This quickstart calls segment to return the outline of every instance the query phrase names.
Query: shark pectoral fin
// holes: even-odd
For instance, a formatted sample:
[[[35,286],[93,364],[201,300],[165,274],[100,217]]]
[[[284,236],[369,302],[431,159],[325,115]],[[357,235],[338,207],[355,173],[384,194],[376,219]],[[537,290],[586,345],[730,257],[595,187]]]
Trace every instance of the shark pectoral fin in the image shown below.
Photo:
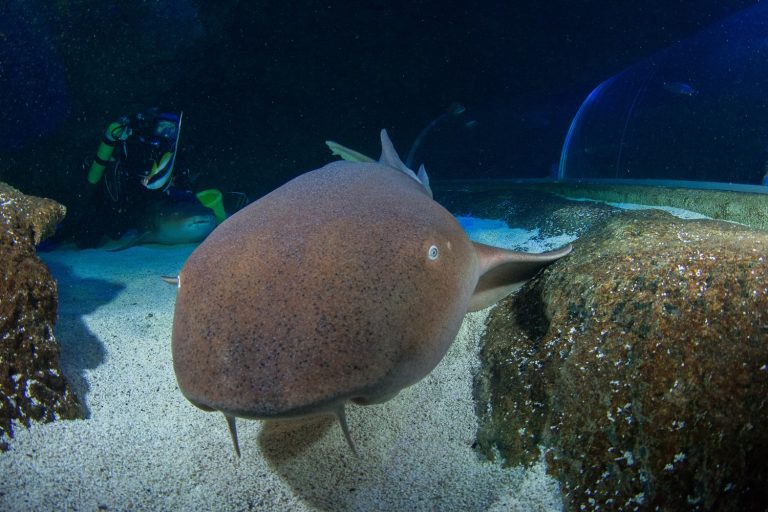
[[[351,399],[352,402],[358,405],[368,405],[381,404],[386,402],[398,395],[400,390],[396,389],[397,390],[391,390],[384,393],[373,396],[357,397]]]
[[[179,276],[169,276],[163,275],[159,277],[167,283],[170,284],[174,285],[178,287],[180,286],[180,281]]]
[[[344,406],[342,403],[334,412],[339,422],[343,432],[345,438],[348,445],[354,454],[358,457],[358,453],[351,437],[346,418]]]
[[[490,306],[521,287],[525,282],[533,277],[539,270],[569,253],[572,249],[571,244],[554,251],[542,253],[529,253],[517,252],[498,248],[478,243],[473,243],[479,262],[480,276],[469,304],[468,311],[477,311]]]
[[[116,247],[106,250],[109,252],[116,252],[124,250],[134,246],[143,244],[144,243],[149,243],[153,239],[153,235],[151,231],[147,231],[143,233],[122,243]]]
[[[231,437],[233,443],[234,449],[238,458],[241,456],[237,434],[236,425],[236,417],[225,414],[224,415],[226,419]]]

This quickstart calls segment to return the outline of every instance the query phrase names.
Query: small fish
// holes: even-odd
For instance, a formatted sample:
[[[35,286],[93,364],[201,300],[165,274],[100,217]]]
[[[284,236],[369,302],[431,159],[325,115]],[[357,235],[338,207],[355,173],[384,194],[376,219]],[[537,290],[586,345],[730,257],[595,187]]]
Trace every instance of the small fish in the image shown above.
[[[172,160],[174,155],[170,152],[164,153],[159,162],[153,162],[152,168],[150,173],[143,177],[141,181],[142,185],[149,189],[154,190],[162,188],[164,189],[170,185],[173,169],[173,164]]]
[[[673,94],[688,96],[693,96],[698,95],[699,91],[689,84],[687,83],[675,81],[664,81],[663,84],[664,89],[669,92]]]
[[[181,128],[183,112],[179,114],[179,120],[176,132],[176,140],[173,148],[173,152],[167,152],[163,154],[159,162],[154,162],[151,170],[149,174],[143,177],[141,181],[142,185],[151,190],[163,189],[164,192],[172,185],[172,176]]]

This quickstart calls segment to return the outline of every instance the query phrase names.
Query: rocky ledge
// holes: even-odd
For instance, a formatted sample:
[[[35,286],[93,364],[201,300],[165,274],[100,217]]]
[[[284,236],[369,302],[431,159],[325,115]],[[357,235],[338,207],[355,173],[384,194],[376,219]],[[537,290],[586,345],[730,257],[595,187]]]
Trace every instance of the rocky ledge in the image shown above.
[[[768,501],[768,246],[768,233],[720,221],[677,219],[662,211],[616,214],[587,232],[568,257],[556,263],[490,313],[482,352],[483,370],[475,381],[481,427],[477,447],[491,458],[501,456],[508,465],[529,464],[545,450],[549,471],[559,479],[567,510],[761,510]]]
[[[8,439],[13,435],[14,422],[18,422],[28,427],[32,421],[51,421],[58,418],[76,418],[82,415],[82,408],[59,370],[59,346],[53,332],[58,304],[56,283],[45,266],[36,255],[35,245],[51,234],[66,212],[64,207],[54,201],[25,195],[4,183],[0,183],[0,308],[0,451],[8,450]]]

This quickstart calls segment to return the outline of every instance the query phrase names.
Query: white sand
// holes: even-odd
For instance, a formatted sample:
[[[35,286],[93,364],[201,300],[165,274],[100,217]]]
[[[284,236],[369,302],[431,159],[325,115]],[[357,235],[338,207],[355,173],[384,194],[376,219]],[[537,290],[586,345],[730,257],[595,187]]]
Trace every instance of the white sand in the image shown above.
[[[683,219],[711,219],[711,217],[686,209],[675,207],[659,205],[646,205],[634,203],[604,201],[597,199],[578,197],[568,197],[568,200],[580,202],[593,202],[606,204],[613,207],[625,210],[653,210],[653,209],[665,211],[676,217]]]
[[[529,470],[507,469],[480,459],[471,448],[477,427],[472,396],[472,373],[477,366],[477,348],[487,311],[468,315],[454,345],[440,365],[427,378],[384,405],[348,408],[348,422],[361,456],[355,458],[346,445],[339,427],[332,418],[274,423],[241,420],[238,424],[242,459],[235,458],[223,416],[197,410],[178,392],[171,364],[170,339],[175,289],[157,278],[162,274],[176,275],[192,248],[138,247],[114,254],[101,251],[58,251],[44,255],[60,285],[60,311],[56,334],[62,346],[62,369],[91,412],[87,420],[63,421],[17,429],[10,451],[0,455],[0,510],[130,510],[526,510],[561,510],[558,484],[544,474],[543,463]]]
[[[518,228],[510,228],[504,220],[488,219],[473,217],[457,217],[457,219],[473,241],[519,251],[532,252],[542,252],[552,250],[563,246],[575,240],[576,236],[569,234],[565,234],[555,237],[543,238],[539,229],[529,230]]]

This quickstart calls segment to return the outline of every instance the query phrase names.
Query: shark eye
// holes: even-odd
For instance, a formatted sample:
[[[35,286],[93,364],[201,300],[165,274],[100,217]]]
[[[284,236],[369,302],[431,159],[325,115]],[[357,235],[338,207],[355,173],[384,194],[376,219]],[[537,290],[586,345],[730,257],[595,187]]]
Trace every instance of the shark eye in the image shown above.
[[[439,254],[439,250],[437,246],[435,245],[431,245],[428,250],[428,251],[427,255],[429,259],[434,261],[438,258]]]

